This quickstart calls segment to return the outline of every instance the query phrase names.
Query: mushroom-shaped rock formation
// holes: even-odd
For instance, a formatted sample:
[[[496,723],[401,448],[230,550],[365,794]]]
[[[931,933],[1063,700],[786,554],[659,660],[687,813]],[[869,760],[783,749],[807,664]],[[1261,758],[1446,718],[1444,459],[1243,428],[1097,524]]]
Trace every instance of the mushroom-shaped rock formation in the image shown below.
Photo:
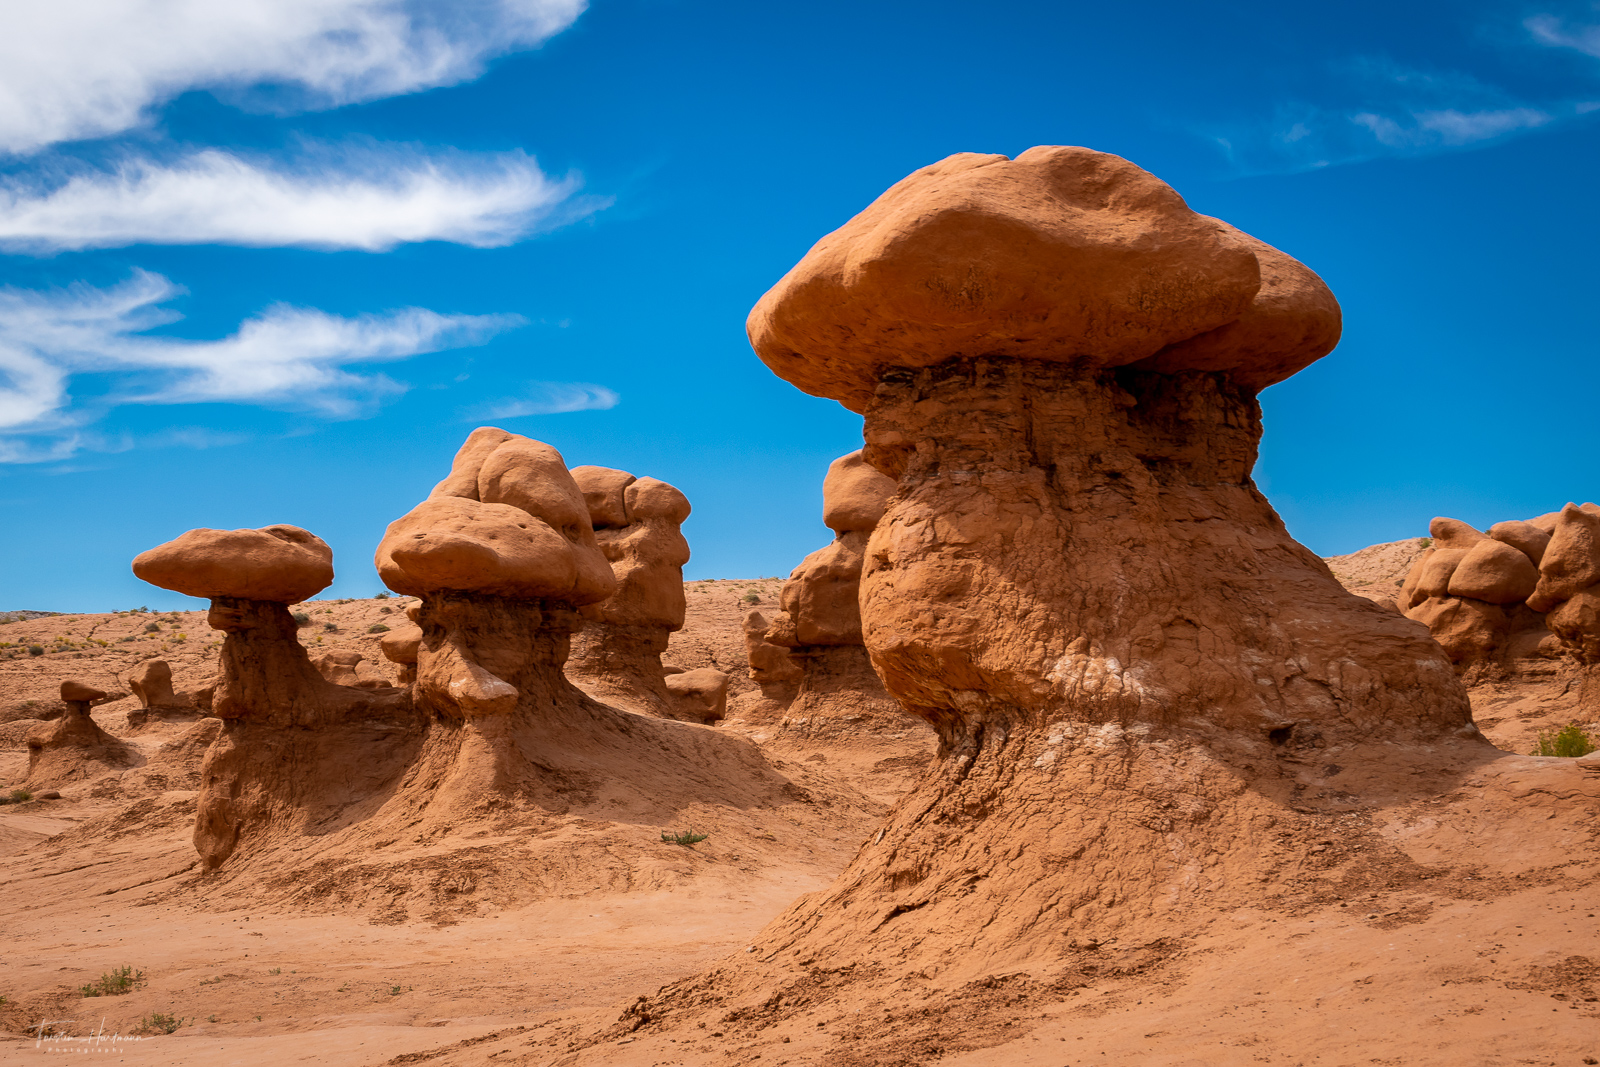
[[[450,475],[414,510],[390,524],[374,558],[381,578],[395,591],[423,598],[415,618],[424,633],[418,653],[416,685],[419,697],[435,709],[448,709],[463,719],[507,713],[518,703],[519,689],[507,677],[531,671],[538,690],[546,689],[545,668],[566,660],[577,608],[606,599],[617,590],[614,576],[598,546],[583,496],[557,451],[545,444],[489,426],[474,431],[458,452]]]
[[[124,768],[140,761],[137,753],[125,743],[103,730],[94,720],[90,711],[91,704],[106,697],[107,692],[89,683],[74,678],[61,681],[59,693],[66,710],[62,717],[31,732],[24,741],[29,755],[27,782],[34,787],[53,787],[87,779],[108,771]]]
[[[279,525],[256,530],[192,530],[135,558],[133,573],[152,584],[210,600],[209,625],[225,632],[218,677],[210,699],[210,712],[225,721],[224,730],[207,754],[198,804],[195,844],[210,869],[226,861],[243,840],[314,818],[314,797],[337,773],[327,769],[351,758],[344,745],[370,745],[371,737],[404,730],[411,713],[403,691],[354,689],[328,682],[309,659],[287,605],[314,595],[333,581],[332,550],[320,539],[298,527]]]
[[[597,702],[571,683],[563,671],[582,608],[606,601],[619,587],[590,523],[591,508],[558,452],[544,444],[492,428],[474,430],[458,453],[450,475],[414,510],[391,525],[376,553],[380,573],[391,588],[422,598],[411,614],[421,633],[384,648],[391,658],[415,661],[414,699],[428,718],[424,742],[389,806],[410,821],[450,826],[469,813],[510,806],[544,812],[574,808],[611,813],[670,809],[690,798],[697,803],[726,794],[769,796],[782,785],[749,742],[697,726],[622,710]],[[631,557],[646,566],[682,556],[676,526],[687,513],[687,502],[666,484],[642,478],[625,484],[620,507],[595,512],[625,523],[621,536],[667,548]],[[682,615],[649,567],[638,576],[641,595],[619,619],[665,623]]]
[[[894,481],[866,463],[859,450],[832,461],[823,482],[823,519],[836,536],[830,544],[810,554],[793,571],[780,592],[780,610],[759,637],[746,632],[747,648],[755,641],[751,664],[763,645],[787,649],[790,659],[803,668],[798,687],[786,705],[785,724],[821,740],[832,734],[856,733],[884,718],[897,729],[904,729],[904,719],[873,672],[862,641],[859,593],[867,543],[895,488]],[[778,701],[786,696],[784,682],[763,686],[763,695]]]
[[[1307,813],[1328,762],[1358,768],[1426,746],[1429,766],[1486,763],[1497,755],[1474,727],[1465,689],[1423,627],[1343,590],[1321,559],[1294,541],[1251,478],[1262,427],[1256,392],[1327,353],[1337,337],[1337,305],[1311,271],[1188,209],[1175,191],[1123,159],[1079,148],[1034,148],[1016,159],[962,154],[915,173],[813,249],[755,308],[748,327],[758,355],[791,383],[864,412],[865,461],[897,484],[865,548],[859,603],[864,644],[890,695],[938,730],[941,757],[829,889],[803,898],[753,940],[749,956],[667,992],[665,1010],[697,1003],[779,1021],[789,991],[822,976],[917,992],[930,1012],[930,991],[1024,971],[1039,980],[1070,963],[1075,943],[1181,933],[1205,905],[1235,907],[1299,890],[1266,839],[1334,825]]]
[[[680,528],[690,513],[689,500],[673,486],[653,478],[637,478],[628,472],[593,466],[573,467],[572,476],[583,496],[599,547],[616,577],[616,592],[605,600],[582,608],[583,627],[575,634],[566,669],[569,678],[595,698],[627,709],[677,717],[680,704],[664,686],[661,659],[672,633],[683,628],[686,608],[681,571],[691,554]],[[690,721],[706,721],[697,710]]]

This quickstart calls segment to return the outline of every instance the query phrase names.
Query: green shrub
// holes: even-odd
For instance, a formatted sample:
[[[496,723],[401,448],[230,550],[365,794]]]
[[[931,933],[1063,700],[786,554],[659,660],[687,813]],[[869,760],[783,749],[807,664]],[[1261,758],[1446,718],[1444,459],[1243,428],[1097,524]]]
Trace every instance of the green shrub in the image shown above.
[[[1560,730],[1553,732],[1541,731],[1538,735],[1536,747],[1530,754],[1538,756],[1557,757],[1581,757],[1596,751],[1598,746],[1592,738],[1575,722],[1571,722]]]
[[[323,624],[324,626],[324,630],[330,632],[338,632],[338,627],[336,623],[331,622],[327,622]]]
[[[144,633],[155,633],[160,632],[161,628],[159,623],[153,621],[146,624],[144,628]]]
[[[293,612],[292,618],[298,627],[302,627],[310,624],[312,620],[309,614],[303,611]]]
[[[662,831],[660,835],[662,842],[675,844],[687,847],[707,839],[708,835],[691,830],[681,832]]]
[[[740,598],[743,603],[755,604],[761,602],[761,597],[756,592],[749,592]]]
[[[127,994],[144,985],[146,981],[144,971],[136,971],[130,967],[126,966],[103,974],[99,979],[79,988],[84,997],[95,997]]]
[[[157,1033],[172,1034],[188,1020],[163,1013],[156,1013],[144,1017],[141,1021],[138,1030],[144,1033]]]
[[[45,650],[41,645],[33,644],[28,646],[27,651],[30,656],[41,656],[44,654]]]
[[[34,799],[33,794],[28,790],[24,788],[18,788],[11,791],[9,795],[9,800],[13,803],[26,803]]]
[[[382,623],[375,623],[368,628],[367,632],[370,634],[375,634],[387,632],[391,629]]]

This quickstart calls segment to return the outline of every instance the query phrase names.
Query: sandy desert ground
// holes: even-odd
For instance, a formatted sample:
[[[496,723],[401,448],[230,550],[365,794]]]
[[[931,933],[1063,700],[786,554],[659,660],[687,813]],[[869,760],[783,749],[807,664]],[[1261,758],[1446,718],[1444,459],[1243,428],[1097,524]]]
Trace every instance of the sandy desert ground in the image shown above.
[[[793,786],[794,802],[755,812],[676,811],[658,827],[556,819],[541,827],[462,826],[422,890],[403,861],[391,873],[333,865],[310,896],[282,884],[207,885],[189,841],[204,721],[189,715],[130,727],[131,696],[95,708],[95,720],[138,750],[139,764],[62,786],[61,797],[0,807],[3,1063],[86,1050],[120,1064],[354,1064],[878,1065],[1579,1064],[1600,1061],[1599,779],[1562,760],[1500,759],[1465,777],[1435,768],[1425,750],[1411,753],[1383,777],[1329,765],[1317,771],[1324,788],[1299,800],[1310,824],[1270,838],[1282,879],[1250,903],[1201,916],[1187,939],[1123,937],[1075,947],[1075,973],[994,975],[955,992],[905,988],[894,998],[856,996],[824,968],[769,1011],[729,1011],[723,1023],[629,1029],[628,1006],[670,983],[746,955],[757,932],[797,896],[826,887],[932,756],[932,734],[917,720],[851,735],[741,712],[761,705],[746,671],[739,618],[749,606],[771,606],[779,581],[688,582],[689,621],[665,658],[686,667],[715,666],[732,675],[731,717],[715,729],[750,739]],[[125,694],[128,670],[152,654],[169,659],[179,691],[209,678],[217,645],[201,613],[54,616],[0,625],[0,784],[20,783],[27,772],[23,736],[54,710],[56,683],[70,675]],[[1568,678],[1549,676],[1492,681],[1471,691],[1478,724],[1500,750],[1525,754],[1536,734],[1580,716]],[[353,649],[386,668],[368,628],[393,618],[403,599],[307,602],[302,639],[312,649]],[[1391,589],[1420,549],[1400,541],[1329,561],[1353,592]],[[84,997],[79,989],[124,966],[144,977],[125,995]],[[710,836],[690,848],[662,842],[655,831],[689,823]],[[171,1034],[150,1023],[159,1014],[183,1021]]]

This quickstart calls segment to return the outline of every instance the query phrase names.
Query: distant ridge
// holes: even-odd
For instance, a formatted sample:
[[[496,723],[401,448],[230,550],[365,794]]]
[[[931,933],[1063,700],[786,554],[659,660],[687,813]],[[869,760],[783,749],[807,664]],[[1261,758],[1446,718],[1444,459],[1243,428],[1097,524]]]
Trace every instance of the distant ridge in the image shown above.
[[[15,622],[60,615],[65,613],[50,611],[24,610],[16,610],[12,611],[0,611],[0,624]]]

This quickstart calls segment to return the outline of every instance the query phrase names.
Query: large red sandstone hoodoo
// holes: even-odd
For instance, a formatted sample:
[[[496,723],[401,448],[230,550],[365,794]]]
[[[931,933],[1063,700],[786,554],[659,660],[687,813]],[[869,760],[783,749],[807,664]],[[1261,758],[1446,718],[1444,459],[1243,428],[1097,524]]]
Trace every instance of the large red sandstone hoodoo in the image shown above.
[[[57,786],[137,763],[139,758],[135,750],[102,729],[94,720],[90,711],[91,704],[108,696],[107,692],[81,681],[69,678],[60,684],[60,697],[67,709],[61,718],[30,733],[25,742],[29,755],[27,783],[36,787]]]
[[[325,778],[346,773],[330,770],[349,758],[343,743],[363,744],[405,728],[410,707],[402,690],[357,690],[328,682],[309,659],[287,605],[310,598],[333,581],[332,552],[325,542],[299,527],[279,525],[258,529],[230,530],[195,529],[134,559],[133,573],[154,585],[210,600],[209,625],[226,633],[221,651],[220,674],[211,699],[211,713],[224,720],[224,731],[208,752],[202,773],[194,843],[209,869],[224,863],[251,835],[296,827],[323,814],[314,799],[325,791]]]
[[[865,414],[866,460],[898,486],[867,544],[860,599],[864,644],[892,696],[939,731],[942,758],[829,890],[803,899],[755,941],[760,997],[794,969],[870,961],[886,981],[954,983],[1035,964],[1047,971],[1069,951],[1067,934],[1176,928],[1193,909],[1280,878],[1262,839],[1270,825],[1293,825],[1297,776],[1395,751],[1388,743],[1437,745],[1435,759],[1488,759],[1461,684],[1424,628],[1344,591],[1319,558],[1294,541],[1250,477],[1262,428],[1256,393],[1328,353],[1339,336],[1339,307],[1318,277],[1300,263],[1223,223],[1194,213],[1171,188],[1123,159],[1081,148],[1039,147],[1017,157],[961,154],[914,173],[817,246],[755,306],[748,324],[755,351],[783,378]]]
[[[574,636],[566,674],[596,698],[627,709],[678,717],[677,703],[665,685],[661,659],[671,633],[683,628],[686,607],[681,570],[690,558],[689,546],[680,529],[690,512],[689,500],[673,486],[653,478],[637,478],[628,472],[595,466],[579,466],[570,472],[585,501],[599,547],[616,578],[616,591],[611,597],[582,609],[583,626]]]

